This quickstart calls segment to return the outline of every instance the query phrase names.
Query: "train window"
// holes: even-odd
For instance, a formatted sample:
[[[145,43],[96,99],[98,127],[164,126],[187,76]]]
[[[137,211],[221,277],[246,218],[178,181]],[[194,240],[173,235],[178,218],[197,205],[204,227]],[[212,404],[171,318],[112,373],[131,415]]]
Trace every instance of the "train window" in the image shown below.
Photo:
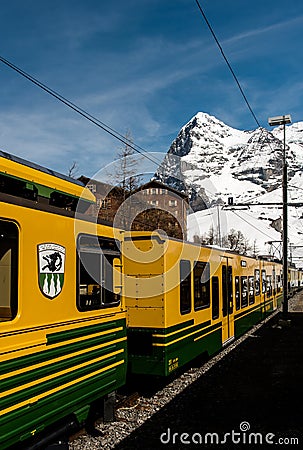
[[[266,292],[266,271],[264,270],[262,270],[262,294],[265,294]]]
[[[81,235],[78,240],[78,296],[78,310],[83,311],[92,310],[119,305],[120,297],[121,285],[116,285],[116,275],[119,270],[120,264],[118,264],[120,254],[117,248],[114,240],[93,236]]]
[[[217,276],[213,276],[215,277],[212,277],[212,319],[217,319],[219,316],[219,279]]]
[[[229,300],[228,306],[229,310],[229,314],[232,314],[233,310],[233,293],[232,276],[232,266],[228,266],[228,302]]]
[[[281,291],[281,275],[277,275],[276,277],[277,283],[277,292],[280,293]]]
[[[254,277],[253,276],[249,276],[248,279],[248,284],[249,300],[249,304],[253,304],[255,301],[254,281]]]
[[[189,313],[191,310],[191,268],[190,261],[186,260],[181,260],[180,263],[180,313],[183,314]]]
[[[223,316],[225,317],[227,314],[227,278],[226,267],[224,264],[222,267],[222,306]]]
[[[236,276],[235,279],[235,294],[236,310],[239,310],[240,308],[240,285],[239,276]]]
[[[11,222],[0,220],[0,321],[8,321],[14,319],[17,313],[18,294],[17,290],[18,282],[18,230],[17,225]]]
[[[197,310],[204,308],[210,307],[210,267],[209,263],[197,261],[194,267],[194,309]]]
[[[223,316],[227,316],[227,313],[231,314],[233,310],[233,303],[232,282],[232,267],[230,266],[223,265],[222,268],[222,283],[223,303],[222,308],[223,312]]]
[[[270,297],[272,294],[272,278],[269,274],[266,278],[267,293],[267,297]]]
[[[260,271],[259,269],[255,269],[255,294],[256,296],[260,295]]]
[[[248,304],[248,288],[247,277],[245,276],[241,276],[241,306],[242,308],[247,306]]]
[[[273,290],[273,295],[276,295],[276,272],[274,268],[272,274]]]

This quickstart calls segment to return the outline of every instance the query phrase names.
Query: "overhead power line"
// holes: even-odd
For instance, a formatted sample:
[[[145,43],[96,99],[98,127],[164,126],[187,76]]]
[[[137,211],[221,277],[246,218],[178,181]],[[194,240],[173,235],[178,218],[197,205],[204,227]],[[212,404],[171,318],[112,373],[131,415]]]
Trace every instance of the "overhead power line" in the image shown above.
[[[89,121],[100,128],[107,133],[132,149],[136,152],[140,154],[144,157],[149,160],[154,164],[158,166],[162,164],[162,161],[156,159],[150,156],[146,150],[134,143],[106,124],[90,114],[86,111],[75,104],[57,92],[47,86],[34,77],[6,59],[0,56],[0,61],[43,90]]]
[[[245,219],[238,214],[234,211],[232,211],[238,218],[242,220],[253,228],[255,229],[259,232],[267,237],[271,238],[273,236],[271,236],[266,233],[249,221]],[[248,214],[247,214],[250,218],[254,218],[254,217]]]
[[[200,0],[195,0],[200,11],[218,47],[231,73],[237,85],[246,104],[250,112],[258,126],[258,127],[262,127],[261,126],[249,102],[233,69],[227,58],[219,41],[203,10],[199,1]]]

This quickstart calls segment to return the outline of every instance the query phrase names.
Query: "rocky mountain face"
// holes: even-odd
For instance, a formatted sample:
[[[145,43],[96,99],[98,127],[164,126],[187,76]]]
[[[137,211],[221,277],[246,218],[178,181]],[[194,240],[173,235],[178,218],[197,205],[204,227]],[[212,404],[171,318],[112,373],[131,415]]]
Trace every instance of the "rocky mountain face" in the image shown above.
[[[164,162],[157,175],[160,180],[182,190],[187,190],[192,200],[192,206],[194,210],[199,210],[216,203],[226,202],[228,196],[233,196],[235,201],[241,202],[249,199],[249,197],[259,196],[277,189],[281,186],[282,171],[283,127],[278,127],[271,131],[264,128],[260,128],[250,131],[241,131],[228,126],[214,117],[204,113],[197,113],[180,131],[178,135],[171,145]],[[303,121],[287,127],[287,152],[288,172],[290,181],[296,174],[303,172]],[[245,187],[240,188],[239,182],[245,182]],[[210,184],[215,184],[210,189]],[[197,202],[198,197],[201,201]]]
[[[274,240],[279,239],[281,228],[283,130],[282,126],[269,130],[263,128],[247,131],[237,130],[225,124],[214,117],[200,112],[184,125],[171,145],[162,165],[156,175],[159,180],[189,194],[192,212],[197,212],[201,220],[203,210],[220,206],[228,203],[228,198],[233,197],[234,203],[272,203],[277,205],[269,206],[251,206],[246,222],[253,220],[262,225],[263,241],[270,239],[272,235],[263,228],[268,224],[268,230],[275,229]],[[289,202],[303,202],[303,121],[286,126],[287,161],[288,167],[288,192]],[[303,207],[289,207],[289,214],[290,238],[293,245],[301,245],[303,230]],[[209,211],[204,214],[203,230],[207,228],[209,224],[205,220],[206,215],[210,216]],[[243,220],[232,226],[240,228],[244,224]],[[259,225],[254,224],[255,234]]]

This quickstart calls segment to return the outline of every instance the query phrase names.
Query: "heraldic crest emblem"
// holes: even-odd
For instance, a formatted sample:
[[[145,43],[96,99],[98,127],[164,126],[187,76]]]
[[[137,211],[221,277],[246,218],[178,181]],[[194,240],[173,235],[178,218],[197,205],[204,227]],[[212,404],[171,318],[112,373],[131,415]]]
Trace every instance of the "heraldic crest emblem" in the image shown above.
[[[40,289],[45,296],[49,298],[56,298],[61,292],[63,287],[64,281],[65,253],[65,247],[52,243],[38,244],[38,265],[39,275],[38,277]]]

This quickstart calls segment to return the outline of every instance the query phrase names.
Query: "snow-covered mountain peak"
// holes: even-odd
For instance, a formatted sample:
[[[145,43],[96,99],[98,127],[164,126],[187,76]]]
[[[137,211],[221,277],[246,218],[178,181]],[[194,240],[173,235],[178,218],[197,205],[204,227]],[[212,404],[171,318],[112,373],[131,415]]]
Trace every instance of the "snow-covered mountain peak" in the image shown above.
[[[224,151],[226,145],[232,145],[238,142],[243,142],[244,137],[246,134],[245,132],[233,129],[216,118],[205,113],[199,112],[185,125],[181,129],[177,137],[170,148],[169,153],[173,154],[180,157],[184,157],[190,153],[201,155],[216,153],[219,151]]]
[[[181,171],[188,185],[200,191],[203,186],[202,179],[223,176],[228,171],[235,180],[246,180],[269,191],[281,184],[283,141],[283,127],[278,127],[270,131],[262,127],[249,131],[237,130],[225,124],[216,118],[200,111],[185,125],[181,129],[178,135],[171,145],[168,154],[178,156],[181,160]],[[303,164],[303,121],[287,127],[286,131],[288,147],[287,160],[291,172],[299,171]]]
[[[200,111],[188,123],[184,125],[171,145],[163,165],[156,175],[162,182],[172,184],[177,189],[187,190],[190,199],[192,210],[197,211],[217,205],[227,204],[228,197],[233,197],[235,203],[257,203],[261,206],[253,206],[245,219],[248,224],[250,216],[255,218],[253,233],[257,230],[257,224],[260,220],[264,240],[277,240],[280,234],[273,227],[275,223],[281,222],[282,182],[282,167],[284,135],[284,127],[280,126],[270,130],[264,128],[248,131],[234,129],[216,118]],[[288,167],[289,193],[289,201],[302,201],[303,195],[303,164],[303,121],[286,126],[286,151]],[[289,234],[293,243],[301,242],[301,236],[303,232],[303,208],[289,207],[289,219],[291,223],[295,224]],[[243,226],[244,217],[239,222],[238,230]],[[277,206],[263,205],[271,202]],[[262,228],[267,222],[267,232]],[[233,219],[238,215],[232,213]],[[206,212],[204,217],[210,217]]]

